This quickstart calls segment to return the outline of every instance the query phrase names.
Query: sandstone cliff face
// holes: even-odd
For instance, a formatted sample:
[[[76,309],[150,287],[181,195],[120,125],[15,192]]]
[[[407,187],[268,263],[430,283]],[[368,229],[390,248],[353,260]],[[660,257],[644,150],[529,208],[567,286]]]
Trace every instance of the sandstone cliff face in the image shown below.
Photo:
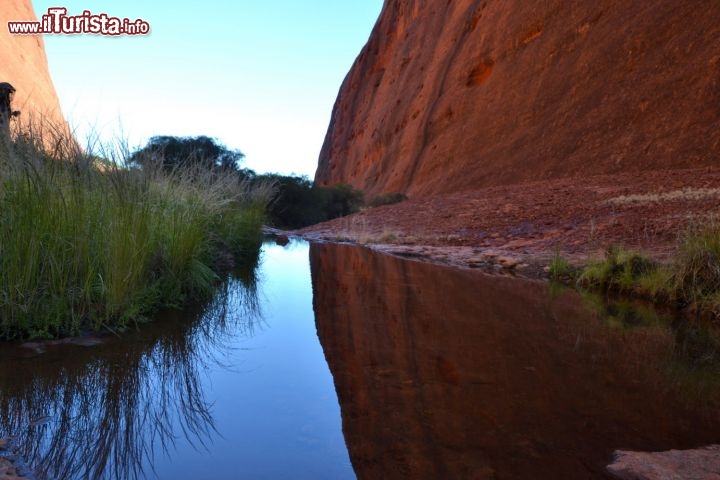
[[[412,195],[434,193],[547,178],[656,169],[718,165],[720,147],[720,2],[663,0],[652,2],[557,0],[530,2],[522,0],[386,0],[375,28],[340,89],[318,165],[316,180],[323,184],[348,182],[372,194],[401,191]]]
[[[13,0],[0,3],[0,82],[9,82],[16,90],[13,102],[13,109],[21,111],[19,122],[40,121],[47,122],[55,128],[61,128],[67,131],[67,126],[61,111],[60,105],[49,72],[42,36],[9,35],[7,21],[36,20],[31,0]]]

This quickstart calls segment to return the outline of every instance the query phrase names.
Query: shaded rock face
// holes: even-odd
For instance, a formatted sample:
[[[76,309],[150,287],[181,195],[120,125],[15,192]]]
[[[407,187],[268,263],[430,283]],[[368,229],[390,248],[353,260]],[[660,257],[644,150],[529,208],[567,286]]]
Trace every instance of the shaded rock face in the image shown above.
[[[7,26],[7,21],[32,21],[36,19],[31,0],[14,0],[0,3],[0,82],[9,82],[15,89],[12,108],[21,111],[18,121],[25,123],[30,122],[47,122],[53,128],[59,128],[64,133],[69,133],[49,72],[42,36],[10,35]]]
[[[657,451],[711,444],[720,434],[719,403],[706,395],[696,399],[672,379],[674,337],[658,326],[628,330],[608,327],[582,303],[579,294],[566,292],[553,297],[544,283],[484,275],[474,271],[445,268],[376,254],[368,250],[339,245],[314,244],[310,251],[317,331],[334,380],[342,415],[343,431],[353,466],[359,479],[408,478],[538,479],[607,478],[606,468],[617,448]]]
[[[629,171],[717,165],[720,153],[720,33],[720,2],[661,0],[654,2],[551,0],[545,2],[476,0],[386,0],[375,28],[340,89],[318,165],[316,180],[322,184],[348,182],[370,194],[398,191],[418,195],[549,178]]]

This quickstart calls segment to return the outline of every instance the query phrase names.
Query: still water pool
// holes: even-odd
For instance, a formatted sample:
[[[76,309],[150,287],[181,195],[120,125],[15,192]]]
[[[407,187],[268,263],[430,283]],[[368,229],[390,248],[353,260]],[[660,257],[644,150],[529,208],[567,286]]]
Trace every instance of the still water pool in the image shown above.
[[[171,312],[121,338],[104,337],[99,345],[87,341],[54,345],[2,345],[0,356],[0,438],[11,438],[5,452],[36,478],[284,479],[405,478],[606,478],[604,471],[615,449],[660,450],[697,447],[720,441],[718,334],[704,327],[687,328],[687,323],[640,305],[617,302],[552,288],[548,284],[441,267],[385,256],[354,246],[293,242],[285,247],[267,243],[257,269],[228,279],[213,302],[180,312]]]
[[[29,348],[4,348],[0,374],[0,437],[16,435],[11,447],[38,478],[157,478],[166,479],[305,478],[332,479],[355,478],[342,435],[340,411],[333,383],[314,325],[307,243],[295,243],[284,248],[267,243],[257,274],[229,280],[212,304],[189,311],[171,313],[120,339],[106,338],[103,344],[91,347],[72,345],[47,346],[41,355]]]

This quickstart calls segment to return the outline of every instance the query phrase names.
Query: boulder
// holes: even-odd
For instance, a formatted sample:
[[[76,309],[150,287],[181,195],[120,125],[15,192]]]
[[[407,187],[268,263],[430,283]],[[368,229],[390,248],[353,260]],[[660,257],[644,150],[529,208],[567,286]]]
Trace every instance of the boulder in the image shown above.
[[[655,453],[626,451],[619,450],[614,453],[614,462],[607,467],[608,472],[616,478],[624,480],[720,480],[720,445],[712,445],[704,448],[689,450],[673,450]]]

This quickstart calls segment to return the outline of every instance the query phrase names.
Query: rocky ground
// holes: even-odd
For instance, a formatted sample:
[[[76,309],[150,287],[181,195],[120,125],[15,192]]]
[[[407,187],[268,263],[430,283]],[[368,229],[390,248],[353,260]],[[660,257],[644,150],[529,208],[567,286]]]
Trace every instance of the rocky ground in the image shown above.
[[[659,260],[668,260],[677,248],[678,238],[693,223],[703,223],[720,216],[720,169],[695,169],[650,172],[640,176],[631,174],[609,175],[536,182],[466,191],[423,198],[412,198],[402,203],[364,210],[360,213],[309,227],[295,233],[312,240],[349,241],[365,244],[377,250],[428,261],[465,267],[504,271],[527,276],[541,276],[557,251],[573,264],[585,264],[589,259],[602,257],[608,246],[615,245],[639,250]]]

